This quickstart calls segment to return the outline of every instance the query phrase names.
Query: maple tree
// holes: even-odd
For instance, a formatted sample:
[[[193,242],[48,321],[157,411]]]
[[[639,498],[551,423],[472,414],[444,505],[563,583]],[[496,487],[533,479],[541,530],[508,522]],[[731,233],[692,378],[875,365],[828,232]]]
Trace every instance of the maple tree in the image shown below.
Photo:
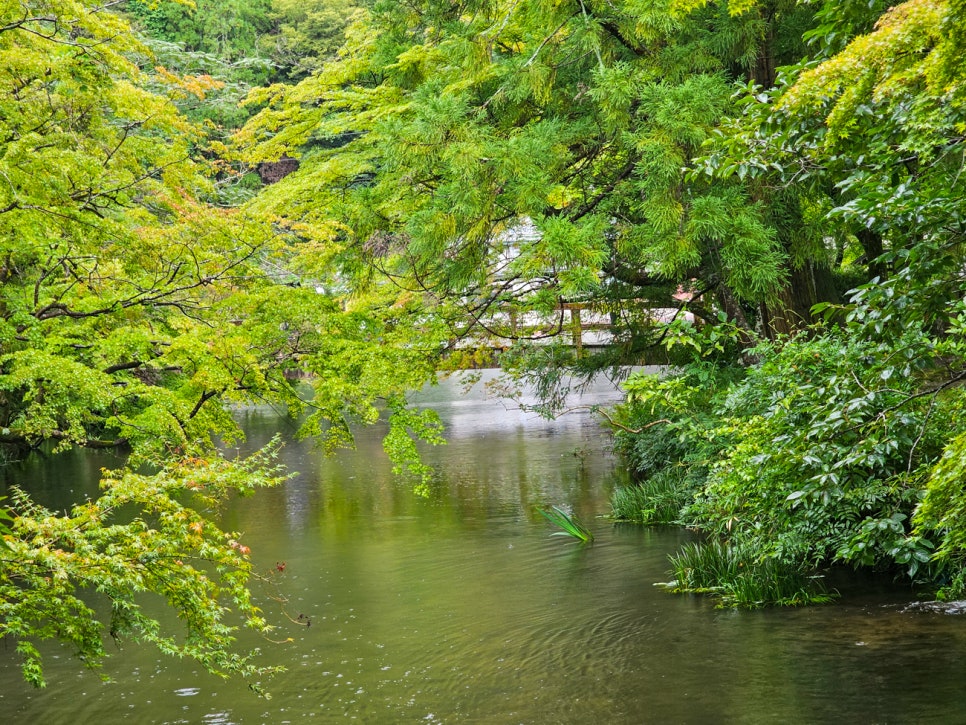
[[[0,440],[10,451],[75,446],[113,447],[128,453],[126,467],[104,477],[102,497],[63,514],[43,510],[18,491],[9,498],[0,562],[0,632],[15,637],[28,680],[43,683],[36,641],[53,637],[68,641],[92,667],[105,653],[100,641],[106,633],[152,642],[168,653],[193,657],[211,671],[257,676],[262,669],[231,649],[237,626],[269,627],[252,604],[246,586],[253,572],[247,545],[216,525],[213,505],[230,493],[280,481],[270,449],[246,461],[225,460],[217,442],[230,443],[241,435],[229,406],[271,401],[302,420],[304,435],[318,435],[330,446],[351,445],[350,424],[375,421],[387,407],[391,413],[385,447],[398,466],[425,474],[412,437],[438,440],[438,422],[432,414],[406,410],[403,391],[420,387],[432,372],[432,336],[393,329],[412,310],[377,317],[306,280],[290,235],[269,221],[203,202],[211,194],[201,130],[185,120],[169,97],[146,88],[157,84],[135,62],[150,56],[123,18],[88,0],[57,0],[41,3],[6,3],[0,16],[0,322]],[[189,637],[163,631],[135,596],[141,591],[159,592],[181,617]],[[107,611],[84,604],[85,590],[107,596]],[[292,375],[313,372],[307,392]]]

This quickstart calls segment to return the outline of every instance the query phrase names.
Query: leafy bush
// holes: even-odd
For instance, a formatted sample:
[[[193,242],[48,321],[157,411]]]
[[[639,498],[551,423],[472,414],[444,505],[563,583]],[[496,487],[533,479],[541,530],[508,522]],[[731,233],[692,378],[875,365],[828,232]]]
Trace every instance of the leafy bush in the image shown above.
[[[809,576],[836,560],[855,566],[894,570],[915,578],[933,577],[966,564],[966,532],[959,531],[959,511],[966,511],[966,496],[958,484],[966,442],[955,434],[963,396],[949,385],[928,396],[920,393],[938,361],[928,335],[906,326],[888,346],[851,329],[814,329],[810,335],[760,343],[753,353],[758,361],[742,375],[710,374],[706,363],[697,363],[670,377],[628,380],[628,401],[619,412],[617,446],[644,481],[637,487],[616,491],[613,500],[615,516],[647,523],[683,522],[712,534],[712,543],[686,549],[673,562],[680,590],[715,590],[732,604],[801,603],[815,600]],[[936,537],[944,540],[934,559]]]
[[[627,395],[627,402],[616,408],[612,422],[615,429],[615,449],[627,458],[633,471],[645,478],[673,467],[682,469],[681,478],[704,480],[702,470],[726,442],[715,437],[716,420],[713,412],[734,381],[743,375],[743,371],[700,360],[662,376],[635,372],[623,385]]]

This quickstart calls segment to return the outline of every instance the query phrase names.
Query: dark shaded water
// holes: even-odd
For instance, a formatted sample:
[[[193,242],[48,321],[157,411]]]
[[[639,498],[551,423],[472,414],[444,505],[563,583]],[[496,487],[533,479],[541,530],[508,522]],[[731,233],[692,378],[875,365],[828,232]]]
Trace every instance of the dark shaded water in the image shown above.
[[[460,396],[457,386],[442,386],[423,397],[446,421],[451,443],[428,453],[441,472],[430,498],[419,498],[390,474],[375,430],[361,433],[358,450],[327,459],[309,443],[290,443],[284,450],[286,463],[301,474],[283,487],[235,502],[225,514],[227,528],[240,531],[264,571],[286,562],[276,588],[262,592],[266,616],[279,623],[278,644],[260,642],[265,663],[286,665],[288,672],[265,684],[273,699],[259,699],[242,683],[222,681],[129,643],[103,669],[113,680],[104,684],[56,646],[48,651],[48,689],[39,692],[22,684],[11,644],[0,650],[0,711],[3,723],[205,723],[394,722],[467,723],[966,722],[966,619],[939,614],[903,612],[913,593],[881,584],[853,588],[837,606],[800,610],[725,612],[702,598],[670,596],[652,585],[666,578],[666,556],[688,537],[686,532],[611,525],[605,518],[608,496],[621,474],[601,430],[585,412],[543,422],[476,395]],[[111,462],[101,454],[81,453],[30,464],[18,472],[40,499],[59,506],[94,489],[98,468]],[[598,536],[592,547],[552,536],[536,505],[568,504]],[[251,447],[267,441],[281,423],[269,410],[244,412]],[[602,386],[588,402],[615,396]]]

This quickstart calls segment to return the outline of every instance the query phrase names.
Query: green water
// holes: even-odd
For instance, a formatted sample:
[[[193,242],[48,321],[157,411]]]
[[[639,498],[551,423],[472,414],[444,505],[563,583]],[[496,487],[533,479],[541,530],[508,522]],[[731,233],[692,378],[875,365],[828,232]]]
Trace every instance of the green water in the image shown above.
[[[966,621],[960,617],[903,611],[914,592],[879,582],[848,587],[841,604],[823,608],[745,612],[719,611],[706,599],[666,595],[652,584],[666,579],[666,556],[690,536],[685,531],[616,526],[605,519],[609,491],[622,478],[618,463],[606,452],[607,438],[586,411],[546,423],[446,385],[421,399],[441,412],[452,442],[428,453],[440,474],[429,498],[419,498],[390,474],[375,430],[361,433],[358,449],[328,460],[308,443],[288,443],[284,461],[301,474],[283,487],[235,502],[225,513],[225,526],[242,532],[257,564],[266,573],[285,563],[273,586],[259,589],[266,616],[278,623],[277,644],[259,640],[264,663],[285,665],[288,672],[265,684],[273,699],[260,699],[242,683],[226,682],[127,643],[106,664],[107,683],[80,668],[67,650],[48,648],[48,689],[39,692],[22,684],[11,642],[0,644],[0,712],[5,723],[477,723],[966,722]],[[61,506],[94,490],[97,470],[111,457],[86,451],[6,470],[48,504]],[[569,505],[598,537],[591,547],[553,536],[536,505]],[[252,448],[287,426],[269,410],[242,414]],[[588,402],[614,397],[603,385]]]

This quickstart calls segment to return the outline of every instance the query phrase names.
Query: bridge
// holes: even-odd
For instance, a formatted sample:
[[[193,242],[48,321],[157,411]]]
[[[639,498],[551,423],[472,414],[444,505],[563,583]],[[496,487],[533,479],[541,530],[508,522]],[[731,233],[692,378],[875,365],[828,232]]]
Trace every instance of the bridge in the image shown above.
[[[554,312],[545,314],[530,312],[521,313],[509,308],[505,308],[479,321],[484,332],[456,345],[457,349],[472,349],[489,348],[497,353],[510,347],[521,340],[526,340],[536,344],[564,343],[576,350],[579,357],[586,349],[604,348],[614,343],[615,316],[620,313],[601,310],[600,306],[587,303],[561,303]],[[693,314],[674,308],[646,308],[647,315],[657,324],[668,324],[679,315],[693,322]],[[646,303],[641,301],[642,310]]]

